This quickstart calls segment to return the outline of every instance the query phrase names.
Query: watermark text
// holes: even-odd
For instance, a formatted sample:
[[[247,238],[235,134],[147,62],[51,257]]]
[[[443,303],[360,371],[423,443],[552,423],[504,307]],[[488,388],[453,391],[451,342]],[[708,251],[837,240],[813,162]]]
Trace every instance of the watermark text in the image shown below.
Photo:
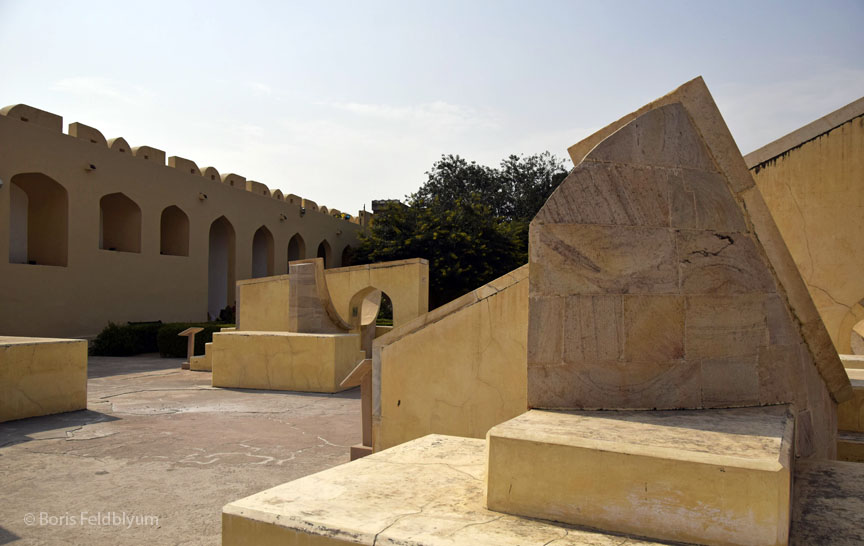
[[[83,527],[87,526],[100,527],[118,527],[127,528],[148,526],[159,527],[159,516],[132,513],[123,511],[119,512],[112,511],[98,512],[81,511],[76,513],[53,514],[46,512],[33,512],[25,514],[24,523],[29,526],[56,526]]]

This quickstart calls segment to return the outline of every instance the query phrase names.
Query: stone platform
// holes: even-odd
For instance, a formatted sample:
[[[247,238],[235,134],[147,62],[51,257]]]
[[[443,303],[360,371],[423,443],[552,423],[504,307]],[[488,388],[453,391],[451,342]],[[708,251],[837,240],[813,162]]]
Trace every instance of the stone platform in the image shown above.
[[[87,342],[83,340],[0,336],[0,422],[84,409],[87,405]]]
[[[318,334],[252,331],[216,332],[208,352],[213,374],[213,387],[240,388],[326,393],[338,392],[346,389],[339,384],[366,355],[360,348],[360,334]]]
[[[530,545],[583,546],[653,545],[666,543],[639,540],[566,525],[511,516],[487,510],[483,506],[485,444],[484,440],[435,435],[430,435],[366,457],[259,493],[227,505],[223,510],[223,546],[316,545],[374,544],[427,545]]]
[[[595,527],[614,532],[639,534],[660,539],[706,544],[786,545],[789,528],[794,420],[785,405],[753,408],[677,411],[530,411],[489,430],[487,508],[500,512]]]
[[[223,546],[256,545],[379,545],[421,546],[456,545],[475,546],[509,545],[538,546],[647,546],[674,543],[648,540],[580,527],[503,514],[483,508],[485,445],[484,440],[432,435],[284,484],[224,506],[222,517]],[[792,530],[789,543],[794,546],[832,545],[849,546],[864,544],[864,464],[809,460],[796,463]]]

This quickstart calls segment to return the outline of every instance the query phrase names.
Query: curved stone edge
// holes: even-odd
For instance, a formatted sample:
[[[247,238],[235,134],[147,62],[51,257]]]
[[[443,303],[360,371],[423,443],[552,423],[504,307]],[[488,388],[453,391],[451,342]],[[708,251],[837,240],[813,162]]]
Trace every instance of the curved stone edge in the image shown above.
[[[727,178],[733,192],[746,211],[752,232],[765,251],[772,274],[777,281],[779,294],[784,297],[810,352],[814,362],[832,397],[838,403],[850,400],[854,394],[842,364],[800,273],[746,164],[701,75],[684,84],[677,89],[608,125],[567,149],[575,165],[581,164],[594,148],[614,133],[646,112],[677,102],[681,103],[691,117],[717,165]]]

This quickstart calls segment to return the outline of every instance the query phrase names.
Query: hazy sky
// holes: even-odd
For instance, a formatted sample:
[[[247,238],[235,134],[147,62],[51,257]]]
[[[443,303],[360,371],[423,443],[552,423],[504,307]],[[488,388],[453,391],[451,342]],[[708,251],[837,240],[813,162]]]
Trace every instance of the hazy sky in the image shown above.
[[[25,103],[100,129],[107,138],[122,136],[133,146],[145,145],[228,171],[351,213],[379,198],[400,198],[422,185],[425,171],[443,154],[455,154],[493,166],[509,154],[530,154],[547,150],[566,158],[566,148],[599,128],[698,75],[703,75],[744,154],[864,95],[864,1],[795,1],[557,2],[525,1],[323,2],[169,2],[0,0],[0,105]]]

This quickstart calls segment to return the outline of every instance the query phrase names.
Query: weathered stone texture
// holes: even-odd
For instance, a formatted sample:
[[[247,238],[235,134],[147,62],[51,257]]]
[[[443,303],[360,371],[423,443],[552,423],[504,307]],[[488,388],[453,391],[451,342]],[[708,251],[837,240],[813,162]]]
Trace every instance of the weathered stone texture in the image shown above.
[[[759,546],[778,546],[788,544],[793,434],[792,416],[782,406],[698,411],[662,411],[554,412],[533,410],[489,430],[487,450],[487,508],[503,512],[661,539],[711,545],[732,544]]]
[[[732,195],[726,190],[724,178],[720,173],[689,169],[679,169],[672,180],[670,188],[671,194],[671,211],[670,222],[671,226],[684,229],[705,229],[726,232],[742,232],[746,230],[746,226],[739,213],[738,205]]]
[[[680,269],[682,292],[689,294],[732,294],[757,292],[761,293],[773,291],[773,281],[758,250],[751,239],[745,235],[710,231],[681,231],[676,234],[676,239]]]
[[[560,295],[578,294],[629,293],[654,294],[675,293],[679,284],[674,232],[665,228],[638,228],[623,226],[564,224],[533,224],[529,238],[531,273],[533,291],[539,294]]]
[[[831,399],[844,399],[849,388],[815,308],[726,127],[701,80],[696,80],[650,107],[628,117],[571,149],[580,162],[533,220],[530,231],[530,298],[528,351],[528,403],[533,408],[590,409],[713,408],[789,403],[805,414],[799,453],[827,455],[833,451],[833,431],[823,426],[837,418]]]
[[[623,315],[624,341],[623,359],[630,361],[678,360],[684,357],[685,306],[684,298],[677,296],[623,296]]]

